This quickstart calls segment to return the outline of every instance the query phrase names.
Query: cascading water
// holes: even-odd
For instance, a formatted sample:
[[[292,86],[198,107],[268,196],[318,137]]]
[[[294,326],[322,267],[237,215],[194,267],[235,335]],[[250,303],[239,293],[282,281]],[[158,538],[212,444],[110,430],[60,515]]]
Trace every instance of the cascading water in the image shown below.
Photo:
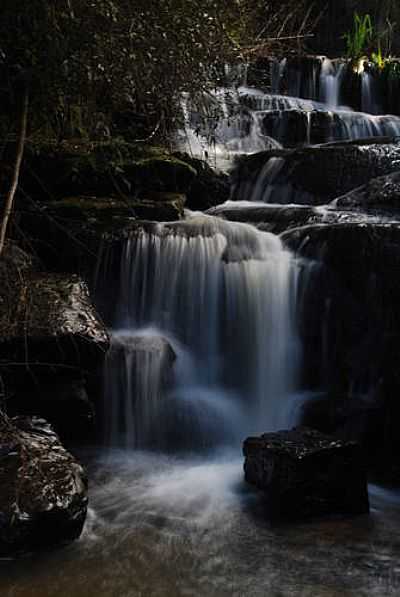
[[[156,420],[163,420],[164,434],[171,438],[178,432],[189,437],[200,436],[200,443],[215,432],[217,444],[235,437],[239,442],[247,433],[277,429],[290,423],[287,419],[291,396],[296,389],[300,350],[296,327],[296,304],[297,266],[291,254],[284,250],[278,237],[261,232],[246,224],[233,224],[210,216],[191,214],[185,221],[159,225],[150,232],[142,231],[126,242],[121,269],[121,294],[116,317],[116,329],[126,330],[115,335],[116,351],[112,351],[108,371],[108,417],[111,423],[112,442],[118,442],[118,434],[134,434],[123,443],[130,445],[143,446],[152,445],[157,428]],[[152,327],[151,339],[162,337],[169,347],[133,366],[132,337],[144,337]],[[162,372],[168,350],[175,354],[174,379],[160,397]],[[125,393],[121,398],[121,379]],[[121,418],[129,419],[122,426]]]
[[[325,103],[330,108],[337,108],[340,104],[340,95],[342,78],[345,71],[345,64],[341,63],[337,65],[327,58],[322,59],[320,78],[320,95],[321,101]]]
[[[137,333],[131,330],[124,330],[113,333],[111,337],[111,347],[106,360],[105,398],[108,402],[112,396],[110,416],[106,418],[105,427],[106,440],[109,445],[119,445],[128,448],[144,445],[152,437],[159,438],[163,431],[162,422],[159,417],[162,406],[163,395],[173,383],[172,366],[176,356],[168,341],[158,334],[155,330],[147,329]]]
[[[364,67],[360,75],[361,77],[361,101],[362,111],[377,115],[383,113],[380,105],[380,99],[375,78],[368,68]]]
[[[178,141],[178,146],[196,156],[211,159],[218,167],[225,168],[230,166],[234,156],[287,146],[299,146],[337,141],[352,140],[376,137],[400,137],[400,117],[388,115],[376,115],[369,113],[357,112],[338,106],[340,82],[344,66],[339,64],[336,71],[329,70],[334,68],[327,58],[323,63],[320,85],[327,103],[294,97],[265,93],[256,89],[241,87],[235,90],[221,90],[211,98],[216,106],[220,101],[220,116],[201,114],[196,110],[191,110],[187,101],[183,102],[186,126]],[[369,87],[368,92],[364,91],[364,102],[371,113],[377,110]],[[369,80],[367,72],[363,80],[364,88]]]
[[[188,95],[184,95],[181,102],[184,121],[184,127],[180,130],[176,143],[179,148],[197,157],[210,160],[217,168],[225,169],[231,165],[231,161],[235,156],[281,146],[277,141],[265,135],[261,127],[261,121],[257,111],[250,109],[241,101],[241,97],[244,93],[242,88],[236,89],[232,88],[218,90],[205,96],[201,105],[193,105]],[[249,93],[258,97],[259,93],[249,89]]]
[[[244,224],[235,224],[216,218],[192,214],[180,223],[147,225],[125,242],[122,259],[117,248],[113,257],[121,263],[111,347],[106,366],[105,417],[108,444],[126,448],[167,448],[178,444],[187,449],[233,441],[236,448],[247,434],[291,426],[293,408],[299,405],[296,389],[302,354],[296,326],[297,303],[302,304],[307,275],[298,286],[299,265],[277,237]],[[114,595],[289,595],[307,597],[343,594],[362,596],[399,595],[399,493],[372,487],[371,496],[373,523],[360,519],[317,520],[309,524],[283,525],[277,529],[266,524],[257,494],[248,494],[242,485],[242,460],[237,453],[176,456],[112,450],[91,464],[90,511],[82,540],[65,550],[57,550],[41,563],[38,557],[5,562],[6,573],[0,583],[1,593],[14,596],[49,595],[87,597],[95,587],[98,597]],[[247,126],[239,130],[228,126],[233,114],[225,110],[226,131],[221,130],[221,138],[247,143],[246,152],[266,148],[262,122],[271,111],[294,112],[304,106],[308,125],[305,143],[313,142],[312,122],[323,111],[355,128],[352,135],[379,134],[382,120],[349,112],[329,111],[314,102],[253,92],[250,100],[259,104],[243,114],[243,123],[251,121],[260,131],[253,139]],[[245,198],[272,201],[276,196],[267,182],[278,178],[284,161],[277,155],[270,160],[257,182],[244,180]],[[203,142],[198,123],[191,131],[201,156],[211,147]],[[398,121],[387,116],[388,130],[398,131]],[[294,197],[281,188],[278,197],[284,203]],[[324,209],[307,206],[303,210],[322,210],[318,216],[328,216]],[[299,88],[299,78],[294,79],[288,89]],[[321,353],[329,334],[322,333]],[[276,78],[283,79],[284,63]],[[310,306],[312,320],[315,316],[313,301]],[[320,286],[314,293],[324,295]],[[116,273],[109,265],[113,281]],[[284,209],[299,210],[287,204]]]

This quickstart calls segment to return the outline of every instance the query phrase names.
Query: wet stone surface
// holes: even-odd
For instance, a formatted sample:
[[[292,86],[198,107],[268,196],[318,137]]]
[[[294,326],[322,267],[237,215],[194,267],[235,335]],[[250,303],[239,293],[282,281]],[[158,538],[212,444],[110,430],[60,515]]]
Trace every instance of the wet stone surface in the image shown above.
[[[298,429],[266,434],[259,437],[246,438],[243,447],[245,458],[244,468],[246,481],[264,492],[268,516],[272,519],[279,518],[300,519],[306,517],[335,513],[360,514],[369,512],[366,471],[359,445],[354,442],[345,442],[310,429]]]
[[[86,517],[87,503],[87,482],[84,469],[62,446],[57,436],[44,420],[36,418],[16,418],[11,420],[0,414],[0,484],[2,488],[0,495],[0,555],[13,555],[71,541],[79,537]]]

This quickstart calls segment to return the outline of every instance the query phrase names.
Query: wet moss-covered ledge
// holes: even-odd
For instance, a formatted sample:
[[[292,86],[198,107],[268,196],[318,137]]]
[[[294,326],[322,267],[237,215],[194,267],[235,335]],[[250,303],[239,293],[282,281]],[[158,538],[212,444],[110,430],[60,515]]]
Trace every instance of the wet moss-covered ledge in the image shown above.
[[[186,193],[197,175],[196,169],[179,157],[175,156],[165,148],[138,145],[115,139],[105,142],[91,142],[77,139],[56,143],[45,140],[27,142],[21,174],[20,184],[25,194],[39,201],[50,201],[73,195],[118,196],[130,196],[137,197],[148,190],[155,191]],[[12,158],[15,148],[10,143],[3,161],[12,164]]]

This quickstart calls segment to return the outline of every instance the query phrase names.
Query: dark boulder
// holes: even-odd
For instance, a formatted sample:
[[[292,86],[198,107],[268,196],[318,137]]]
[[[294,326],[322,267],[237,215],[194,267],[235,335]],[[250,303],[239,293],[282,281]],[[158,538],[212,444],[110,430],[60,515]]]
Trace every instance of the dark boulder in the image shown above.
[[[7,402],[7,411],[10,416],[20,415],[45,417],[51,423],[66,445],[74,445],[92,442],[98,434],[96,425],[100,399],[102,395],[102,388],[97,375],[87,375],[76,370],[54,368],[37,371],[33,366],[33,371],[22,371],[18,368],[9,367],[3,378],[7,383],[7,392],[10,398]]]
[[[371,195],[366,200],[366,192],[363,187],[357,189],[325,206],[299,205],[279,205],[267,203],[236,202],[230,201],[224,204],[208,210],[208,214],[218,216],[230,221],[250,223],[260,230],[280,234],[292,229],[319,224],[329,225],[334,224],[357,224],[400,223],[400,212],[394,207],[396,200],[396,182],[386,181],[394,175],[377,179],[365,186],[369,187],[376,181],[382,181],[383,189],[377,184],[372,186],[378,190],[376,194],[371,190]],[[371,205],[377,205],[376,209]]]
[[[260,437],[251,437],[245,440],[243,448],[245,459],[244,469],[246,481],[264,492],[268,515],[273,519],[296,519],[337,513],[354,515],[369,513],[369,505],[366,472],[360,448],[355,442],[345,442],[309,429],[298,429],[265,434]]]
[[[261,129],[263,134],[276,140],[286,147],[294,147],[309,144],[317,144],[363,138],[387,136],[393,136],[394,132],[399,125],[400,121],[397,117],[389,116],[379,116],[374,119],[362,113],[345,111],[341,112],[324,110],[316,108],[307,110],[300,108],[292,108],[286,109],[267,111],[261,122]]]
[[[121,141],[91,142],[75,141],[66,141],[62,143],[27,143],[20,181],[20,186],[25,194],[38,201],[50,201],[69,196],[89,195],[102,197],[113,196],[127,196],[138,197],[148,191],[183,193],[187,191],[196,175],[196,170],[186,163],[161,148],[142,146]],[[9,147],[11,156],[13,148]]]
[[[0,290],[0,371],[9,414],[39,415],[47,417],[63,437],[76,440],[85,436],[92,427],[94,412],[92,402],[97,402],[100,392],[98,380],[109,344],[107,331],[92,306],[86,284],[76,276],[66,276],[25,271],[15,278],[13,267],[2,268],[7,282]]]
[[[53,274],[40,274],[34,273],[24,277],[20,284],[13,288],[12,301],[9,295],[9,289],[1,288],[2,307],[0,314],[0,357],[4,362],[25,363],[30,367],[45,365],[49,367],[61,365],[87,370],[96,368],[103,358],[109,344],[107,332],[91,304],[86,284],[76,276],[65,276]]]
[[[79,464],[63,447],[49,425],[44,420],[19,418],[11,420],[0,412],[0,555],[7,556],[48,547],[77,539],[81,534],[87,511],[87,482],[85,472]]]
[[[44,269],[57,272],[77,273],[82,276],[90,283],[99,260],[104,252],[104,248],[113,238],[126,236],[128,230],[137,227],[136,218],[135,204],[110,197],[100,197],[79,196],[66,198],[56,202],[47,202],[26,211],[20,219],[19,228],[22,233],[21,243],[25,243],[29,248],[33,247]],[[140,203],[140,207],[146,209],[149,205]]]
[[[350,433],[354,426],[356,404],[365,422],[358,437],[369,449],[370,464],[383,473],[390,468],[399,465],[400,442],[397,430],[400,417],[399,401],[400,381],[398,364],[400,356],[400,319],[398,305],[400,301],[400,225],[365,224],[320,225],[308,226],[286,232],[280,237],[299,257],[306,258],[311,265],[300,278],[302,289],[299,295],[298,315],[304,351],[303,381],[307,387],[322,388],[327,392],[329,402],[326,409],[317,414],[320,428],[334,430],[347,429]],[[375,420],[375,436],[371,443],[372,420]]]
[[[184,153],[173,154],[194,169],[197,173],[186,193],[187,196],[186,207],[191,210],[198,211],[203,211],[220,204],[229,199],[230,191],[230,184],[228,175],[212,168],[206,161],[195,158]]]
[[[253,206],[251,203],[231,202],[210,209],[207,213],[211,215],[218,216],[230,221],[248,223],[252,224],[261,230],[278,234],[291,229],[308,225],[320,223],[327,221],[337,221],[341,218],[341,214],[334,210],[322,210],[310,205],[276,205],[267,203],[263,205],[256,203]]]
[[[278,150],[245,156],[240,159],[231,175],[233,186],[231,199],[236,200],[262,201],[270,203],[287,204],[295,203],[300,204],[323,205],[350,191],[367,183],[373,179],[399,170],[400,144],[390,143],[369,143],[337,143],[292,150]]]
[[[308,138],[309,128],[307,113],[302,110],[289,109],[285,110],[281,110],[267,111],[262,120],[262,131],[264,135],[274,138],[286,147],[291,147],[305,144]]]
[[[23,232],[21,242],[34,249],[42,265],[51,271],[80,273],[90,284],[100,259],[109,245],[128,236],[131,231],[142,227],[144,221],[155,221],[166,222],[179,220],[183,217],[186,195],[169,192],[148,191],[146,195],[136,198],[128,197],[124,200],[120,198],[83,196],[68,197],[56,202],[47,202],[25,211],[20,219],[19,230]]]
[[[395,173],[372,179],[366,184],[351,191],[345,195],[340,197],[333,202],[338,209],[353,209],[389,211],[399,217],[400,197],[400,171]]]
[[[132,165],[125,168],[125,173],[129,180],[133,182],[139,190],[149,190],[163,192],[185,193],[190,187],[193,181],[197,175],[197,171],[187,163],[171,155],[163,155],[159,156],[154,156],[135,161]]]

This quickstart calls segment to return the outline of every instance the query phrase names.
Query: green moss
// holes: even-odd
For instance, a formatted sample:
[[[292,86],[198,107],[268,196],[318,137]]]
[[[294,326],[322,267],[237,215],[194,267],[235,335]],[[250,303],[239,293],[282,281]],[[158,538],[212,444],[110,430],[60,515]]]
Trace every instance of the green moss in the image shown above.
[[[193,181],[197,175],[197,171],[190,165],[172,156],[161,156],[149,157],[136,161],[132,169],[129,170],[141,188],[153,190],[185,193],[190,187]]]
[[[198,173],[191,166],[171,155],[163,148],[155,146],[139,146],[118,140],[101,143],[86,143],[79,140],[56,145],[48,142],[28,143],[22,178],[22,186],[26,192],[37,199],[50,200],[72,195],[119,196],[137,196],[150,191],[185,193]]]

